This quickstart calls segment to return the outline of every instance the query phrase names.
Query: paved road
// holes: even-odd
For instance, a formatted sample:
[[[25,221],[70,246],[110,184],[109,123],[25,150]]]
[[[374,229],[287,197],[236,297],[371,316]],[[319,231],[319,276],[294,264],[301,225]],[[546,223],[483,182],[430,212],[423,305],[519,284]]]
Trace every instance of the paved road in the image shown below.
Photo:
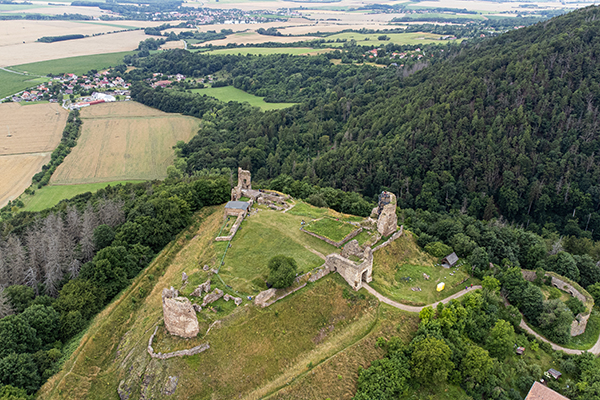
[[[411,306],[399,303],[388,298],[382,295],[376,291],[367,284],[363,282],[363,287],[382,302],[397,308],[405,311],[419,313],[424,307],[431,306],[435,309],[440,302],[444,304],[448,303],[451,300],[458,298],[471,291],[483,288],[479,285],[475,285],[467,290],[462,290],[438,302],[429,305],[421,306]]]
[[[405,311],[419,313],[425,306],[411,306],[399,303],[388,298],[382,295],[376,291],[367,284],[363,282],[363,287],[380,301],[397,308]],[[579,350],[564,348],[548,340],[537,333],[526,324],[524,320],[521,320],[520,327],[541,340],[550,344],[554,350],[558,350],[563,351],[568,354],[580,354],[587,350]],[[467,290],[463,290],[440,301],[429,305],[435,309],[440,302],[445,304],[454,299],[461,297],[469,291],[483,288],[479,285],[475,285]],[[600,355],[600,337],[593,347],[587,351],[595,355]]]

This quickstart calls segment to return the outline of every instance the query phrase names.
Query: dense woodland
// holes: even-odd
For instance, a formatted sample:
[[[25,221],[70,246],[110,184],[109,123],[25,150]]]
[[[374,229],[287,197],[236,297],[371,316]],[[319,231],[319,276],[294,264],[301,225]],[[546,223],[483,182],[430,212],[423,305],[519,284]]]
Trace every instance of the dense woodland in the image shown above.
[[[202,178],[193,180],[120,185],[99,190],[96,194],[85,193],[41,213],[23,212],[0,222],[0,399],[22,399],[35,392],[57,369],[73,349],[69,344],[97,313],[117,295],[153,258],[162,248],[191,223],[193,213],[206,206],[224,203],[230,196],[230,181],[224,178]],[[148,293],[140,293],[141,299]]]
[[[136,100],[165,111],[180,112],[204,118],[204,128],[181,151],[187,174],[203,168],[248,167],[258,179],[271,179],[283,173],[318,185],[358,192],[371,199],[384,188],[398,194],[400,207],[438,211],[462,210],[481,220],[501,215],[540,234],[544,227],[577,236],[600,238],[600,165],[595,161],[599,147],[598,129],[599,81],[600,21],[598,7],[589,7],[530,27],[512,31],[493,39],[449,49],[445,58],[435,63],[425,62],[413,71],[330,64],[326,57],[258,56],[215,56],[179,51],[168,52],[141,59],[131,78],[142,78],[145,71],[193,75],[219,74],[235,86],[271,101],[301,102],[294,108],[263,113],[240,104],[220,104],[197,95],[166,90],[151,90],[141,82],[131,92]]]

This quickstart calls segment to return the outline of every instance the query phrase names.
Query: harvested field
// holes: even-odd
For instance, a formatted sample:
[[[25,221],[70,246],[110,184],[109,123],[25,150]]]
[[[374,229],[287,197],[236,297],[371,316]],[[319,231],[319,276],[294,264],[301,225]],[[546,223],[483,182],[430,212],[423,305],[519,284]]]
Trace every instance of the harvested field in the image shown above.
[[[31,179],[34,174],[40,171],[42,166],[50,160],[50,154],[59,143],[65,126],[68,113],[58,105],[48,103],[23,106],[16,103],[5,103],[0,105],[0,125],[3,130],[0,135],[0,183],[0,207],[4,206],[8,201],[17,198],[31,183]]]
[[[74,40],[63,41],[52,43],[46,43],[32,42],[13,44],[8,44],[0,47],[2,54],[0,61],[0,66],[3,67],[28,63],[52,60],[59,58],[83,56],[128,51],[136,49],[139,43],[147,38],[143,31],[139,30],[104,35]],[[37,34],[36,39],[42,36],[53,36],[47,33]],[[81,29],[73,29],[70,33],[81,33]],[[111,31],[117,28],[110,28]]]
[[[86,73],[92,69],[100,70],[121,64],[125,55],[135,54],[132,52],[119,52],[117,53],[112,53],[84,56],[63,58],[59,59],[18,65],[11,67],[11,70],[38,75],[73,73],[77,75],[81,75]],[[4,85],[1,83],[0,88]]]
[[[294,55],[316,55],[332,51],[334,49],[315,49],[307,47],[245,47],[243,48],[234,48],[220,49],[209,51],[206,53],[215,54],[240,54],[245,55],[249,54],[256,55],[287,54]]]
[[[161,179],[166,177],[166,168],[172,163],[174,156],[172,148],[179,140],[188,141],[199,129],[199,119],[161,112],[134,102],[119,102],[102,104],[83,109],[81,115],[84,122],[81,136],[78,140],[78,144],[54,173],[51,180],[51,184],[72,184],[132,180]]]
[[[2,129],[0,136],[0,155],[12,155],[29,153],[52,152],[59,142],[69,113],[57,104],[46,103],[22,106],[17,103],[2,103],[0,107],[0,125]]]
[[[211,44],[214,46],[225,46],[230,43],[245,44],[251,44],[272,42],[281,43],[290,43],[318,39],[317,37],[308,36],[298,37],[271,36],[267,35],[262,35],[252,31],[250,32],[243,32],[230,35],[225,39],[216,40],[203,43],[205,45]]]
[[[17,198],[31,183],[31,179],[34,174],[40,171],[42,166],[50,160],[50,152],[45,153],[38,153],[18,155],[0,156],[0,174],[2,178],[0,181],[0,207],[4,207],[8,201]]]

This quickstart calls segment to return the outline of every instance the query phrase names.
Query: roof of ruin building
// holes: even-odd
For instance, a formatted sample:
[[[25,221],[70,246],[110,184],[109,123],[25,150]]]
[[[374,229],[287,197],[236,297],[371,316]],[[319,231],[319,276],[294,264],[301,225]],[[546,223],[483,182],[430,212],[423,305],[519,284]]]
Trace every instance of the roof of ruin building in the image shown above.
[[[536,381],[531,388],[525,400],[569,400],[568,398],[547,387],[540,383],[541,382]]]
[[[459,259],[455,252],[452,253],[444,258],[451,266],[455,264],[458,260]]]
[[[240,201],[230,201],[226,204],[225,208],[234,209],[239,209],[246,210],[249,208],[249,204],[248,202]]]

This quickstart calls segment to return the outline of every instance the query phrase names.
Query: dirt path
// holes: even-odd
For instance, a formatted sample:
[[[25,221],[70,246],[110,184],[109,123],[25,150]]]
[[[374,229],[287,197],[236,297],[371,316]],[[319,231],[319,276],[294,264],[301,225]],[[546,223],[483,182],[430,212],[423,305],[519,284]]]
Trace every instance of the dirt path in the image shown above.
[[[537,338],[545,342],[550,344],[554,350],[558,350],[563,351],[568,354],[580,354],[586,351],[596,355],[600,354],[600,336],[599,338],[593,347],[587,350],[581,350],[571,349],[565,348],[554,343],[548,340],[537,333],[525,323],[525,322],[522,318],[520,325],[520,327]]]
[[[363,287],[370,293],[376,297],[380,301],[387,304],[397,308],[405,311],[418,313],[424,308],[428,306],[435,308],[440,302],[444,304],[448,303],[451,300],[458,298],[471,291],[483,288],[479,285],[475,285],[467,290],[462,290],[442,300],[429,305],[421,306],[411,306],[399,303],[388,298],[382,295],[376,291],[367,284],[363,282]]]
[[[326,256],[323,254],[307,246],[304,246],[305,248],[306,249],[319,257],[324,260],[326,259]]]
[[[478,284],[467,290],[462,290],[438,302],[424,306],[411,306],[399,303],[388,298],[382,295],[376,291],[367,284],[363,282],[363,287],[380,301],[387,304],[402,310],[416,313],[421,311],[424,307],[431,306],[435,309],[440,302],[445,304],[454,299],[461,297],[469,291],[483,288]],[[568,354],[580,354],[587,351],[595,355],[600,355],[600,336],[592,348],[585,350],[568,349],[558,345],[548,340],[537,333],[527,325],[522,318],[520,325],[520,327],[537,338],[551,345],[553,349],[563,351]]]

